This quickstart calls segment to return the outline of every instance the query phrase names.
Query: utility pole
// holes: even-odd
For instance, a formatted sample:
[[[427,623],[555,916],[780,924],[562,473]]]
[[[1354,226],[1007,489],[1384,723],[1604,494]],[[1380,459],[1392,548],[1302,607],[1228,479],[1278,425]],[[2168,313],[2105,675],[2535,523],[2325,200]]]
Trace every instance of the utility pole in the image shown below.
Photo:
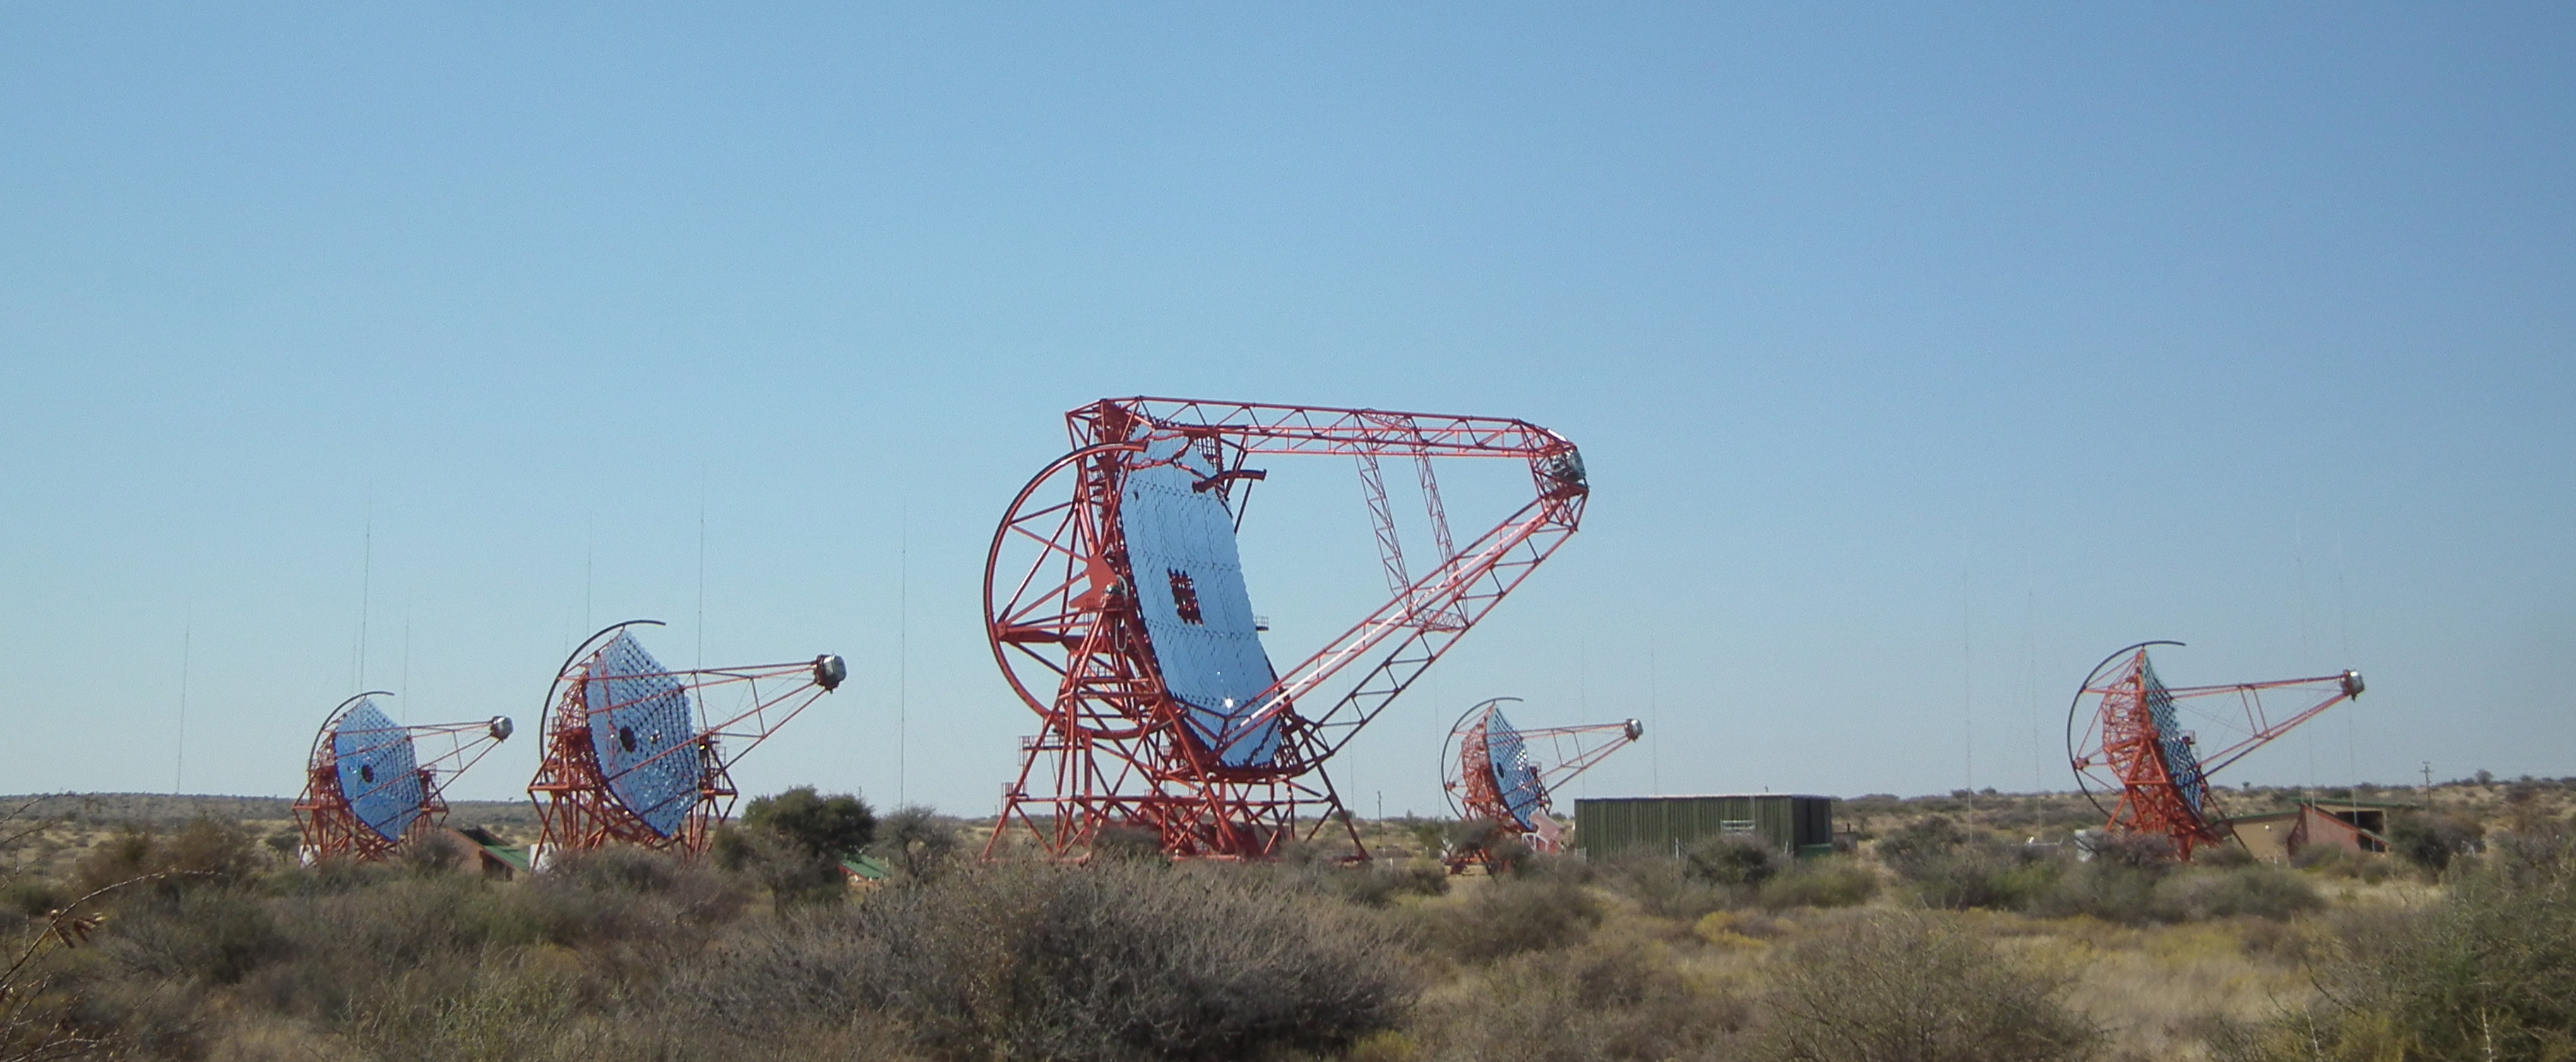
[[[2423,790],[2425,810],[2429,813],[2432,807],[2431,795],[2432,781],[2429,761],[2423,761],[2421,770],[2424,782]]]

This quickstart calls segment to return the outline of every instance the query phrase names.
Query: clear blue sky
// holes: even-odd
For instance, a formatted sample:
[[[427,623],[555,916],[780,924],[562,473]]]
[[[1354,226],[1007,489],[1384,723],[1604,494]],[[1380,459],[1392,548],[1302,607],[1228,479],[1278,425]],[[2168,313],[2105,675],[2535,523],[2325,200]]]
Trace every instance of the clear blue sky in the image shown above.
[[[1438,735],[1474,699],[1517,694],[1529,725],[1643,716],[1650,734],[1577,787],[1592,793],[2067,788],[2058,732],[2071,688],[2104,652],[2148,637],[2188,640],[2162,667],[2186,684],[2364,670],[2371,694],[2244,764],[2230,781],[2331,784],[2471,773],[2576,775],[2576,570],[2568,558],[2576,461],[2576,10],[2563,5],[1730,6],[1352,5],[673,6],[16,4],[0,26],[0,788],[292,794],[314,724],[356,688],[391,687],[413,721],[509,714],[531,728],[552,669],[588,626],[651,615],[665,658],[739,664],[843,652],[858,677],[740,771],[753,792],[804,783],[988,814],[1033,717],[1006,695],[978,629],[982,548],[1005,502],[1062,444],[1061,411],[1101,396],[1144,393],[1509,415],[1552,426],[1583,446],[1597,489],[1584,533],[1348,752],[1337,777],[1361,813],[1435,808]],[[1348,467],[1278,465],[1243,547],[1275,656],[1294,658],[1383,593]],[[537,753],[517,740],[457,785],[462,798],[519,794]]]

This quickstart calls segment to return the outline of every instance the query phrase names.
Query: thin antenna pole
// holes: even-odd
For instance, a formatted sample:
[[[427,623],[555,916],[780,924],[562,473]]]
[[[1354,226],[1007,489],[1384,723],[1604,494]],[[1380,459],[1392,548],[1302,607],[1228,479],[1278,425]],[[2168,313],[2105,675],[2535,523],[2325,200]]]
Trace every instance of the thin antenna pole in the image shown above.
[[[371,600],[372,556],[372,486],[367,495],[365,511],[365,526],[362,551],[362,593],[358,643],[352,689],[365,689],[365,673]]]
[[[174,769],[173,796],[182,795],[184,782],[184,748],[186,715],[190,678],[193,626],[193,604],[187,610],[183,628],[182,672],[179,695],[176,762]]]
[[[696,658],[693,666],[702,670],[704,665],[706,583],[707,475],[702,466],[701,502],[698,518],[696,629]]]
[[[2041,717],[2037,692],[2036,669],[2036,627],[2035,580],[2030,579],[2026,563],[2026,580],[2030,584],[2026,591],[2025,640],[2026,658],[2026,713],[2029,717],[2034,793],[2046,791],[2043,767],[2046,758],[2041,736]]]
[[[2301,644],[2301,660],[2304,667],[2313,660],[2309,624],[2309,613],[2304,561],[2304,513],[2294,519],[2294,575],[2295,599]]]
[[[410,603],[407,597],[404,620],[401,676],[399,684],[400,716],[403,722],[407,723],[409,712],[409,698],[408,681],[411,650],[412,612]]]
[[[898,646],[898,807],[908,804],[908,494],[899,508]]]
[[[595,515],[586,519],[585,532],[585,563],[584,608],[581,629],[592,630],[595,545]]]
[[[1974,790],[1973,701],[1973,649],[1969,584],[1969,570],[1963,566],[1961,586],[1962,594],[1963,696],[1962,710],[1964,783],[1969,790]]]
[[[2336,589],[2340,652],[2344,662],[2335,665],[2339,667],[2351,667],[2348,594],[2343,533],[2339,528],[2336,534]],[[2356,788],[2359,784],[2356,713],[2358,705],[2357,699],[2342,713],[2347,731],[2348,775],[2347,784]]]
[[[1649,635],[1649,717],[1656,732],[1662,733],[1657,674],[1657,646],[1655,636]],[[1660,782],[1660,742],[1650,743],[1649,751],[1650,771],[1650,787],[1656,796],[1664,795]]]

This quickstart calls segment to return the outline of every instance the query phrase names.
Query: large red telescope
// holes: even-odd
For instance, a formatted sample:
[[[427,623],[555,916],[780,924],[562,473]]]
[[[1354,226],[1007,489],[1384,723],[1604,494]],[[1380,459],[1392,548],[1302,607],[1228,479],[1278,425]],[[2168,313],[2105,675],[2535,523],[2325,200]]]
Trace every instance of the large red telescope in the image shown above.
[[[622,844],[702,855],[738,795],[730,774],[731,765],[848,677],[843,658],[828,654],[798,662],[725,668],[669,669],[644,650],[630,628],[660,625],[659,621],[641,620],[612,625],[595,634],[568,658],[549,691],[542,725],[543,759],[528,788],[541,820],[539,845],[531,859],[541,867],[557,852]],[[726,698],[721,712],[709,703],[717,696]]]
[[[1561,785],[1644,734],[1639,720],[1542,728],[1516,728],[1502,713],[1503,703],[1519,703],[1519,698],[1493,698],[1475,705],[1454,724],[1447,744],[1456,747],[1454,759],[1444,746],[1443,764],[1452,769],[1443,789],[1461,820],[1490,822],[1502,834],[1519,839],[1535,851],[1554,854],[1563,852],[1564,827],[1555,817],[1551,796]],[[1487,862],[1491,854],[1480,846],[1445,853],[1444,860],[1454,874],[1473,864]]]
[[[1073,449],[1040,472],[1014,500],[996,532],[986,570],[987,634],[1007,680],[1042,721],[1005,796],[1002,833],[1022,829],[1051,857],[1078,856],[1105,827],[1145,829],[1172,855],[1256,859],[1338,822],[1357,856],[1366,857],[1322,765],[1576,530],[1589,489],[1575,445],[1545,428],[1513,419],[1152,398],[1103,399],[1066,415]],[[1268,456],[1331,456],[1355,459],[1392,595],[1385,603],[1285,671],[1272,667],[1245,586],[1235,539],[1253,486],[1269,473],[1246,462]],[[1525,462],[1533,498],[1462,548],[1451,537],[1433,466],[1457,458]],[[1411,574],[1379,463],[1388,457],[1413,459],[1434,553],[1420,577]]]
[[[2365,684],[2357,671],[2300,679],[2190,687],[2166,687],[2158,677],[2147,654],[2150,646],[2183,644],[2157,640],[2127,647],[2104,659],[2087,678],[2070,706],[2067,732],[2069,757],[2081,789],[2105,815],[2110,833],[2164,836],[2173,844],[2175,857],[2188,860],[2197,847],[2223,843],[2228,837],[2226,821],[2216,807],[2209,777],[2326,709],[2362,694]],[[2233,711],[2197,710],[2198,721],[2224,731],[2224,743],[2205,749],[2196,729],[2186,724],[2185,708],[2204,702],[2233,705]],[[2265,703],[2290,698],[2295,709],[2276,721]],[[2081,713],[2088,697],[2096,703],[2089,718]]]

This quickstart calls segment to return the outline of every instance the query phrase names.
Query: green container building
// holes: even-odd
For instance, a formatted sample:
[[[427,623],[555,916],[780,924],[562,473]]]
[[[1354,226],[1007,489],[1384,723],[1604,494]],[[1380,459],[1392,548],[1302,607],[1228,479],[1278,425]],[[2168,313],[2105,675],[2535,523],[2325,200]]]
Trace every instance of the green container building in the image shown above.
[[[1675,856],[1703,839],[1736,836],[1753,838],[1782,854],[1809,856],[1832,851],[1832,798],[1812,795],[1760,794],[1576,799],[1574,848],[1587,858],[1598,859],[1643,851]]]

